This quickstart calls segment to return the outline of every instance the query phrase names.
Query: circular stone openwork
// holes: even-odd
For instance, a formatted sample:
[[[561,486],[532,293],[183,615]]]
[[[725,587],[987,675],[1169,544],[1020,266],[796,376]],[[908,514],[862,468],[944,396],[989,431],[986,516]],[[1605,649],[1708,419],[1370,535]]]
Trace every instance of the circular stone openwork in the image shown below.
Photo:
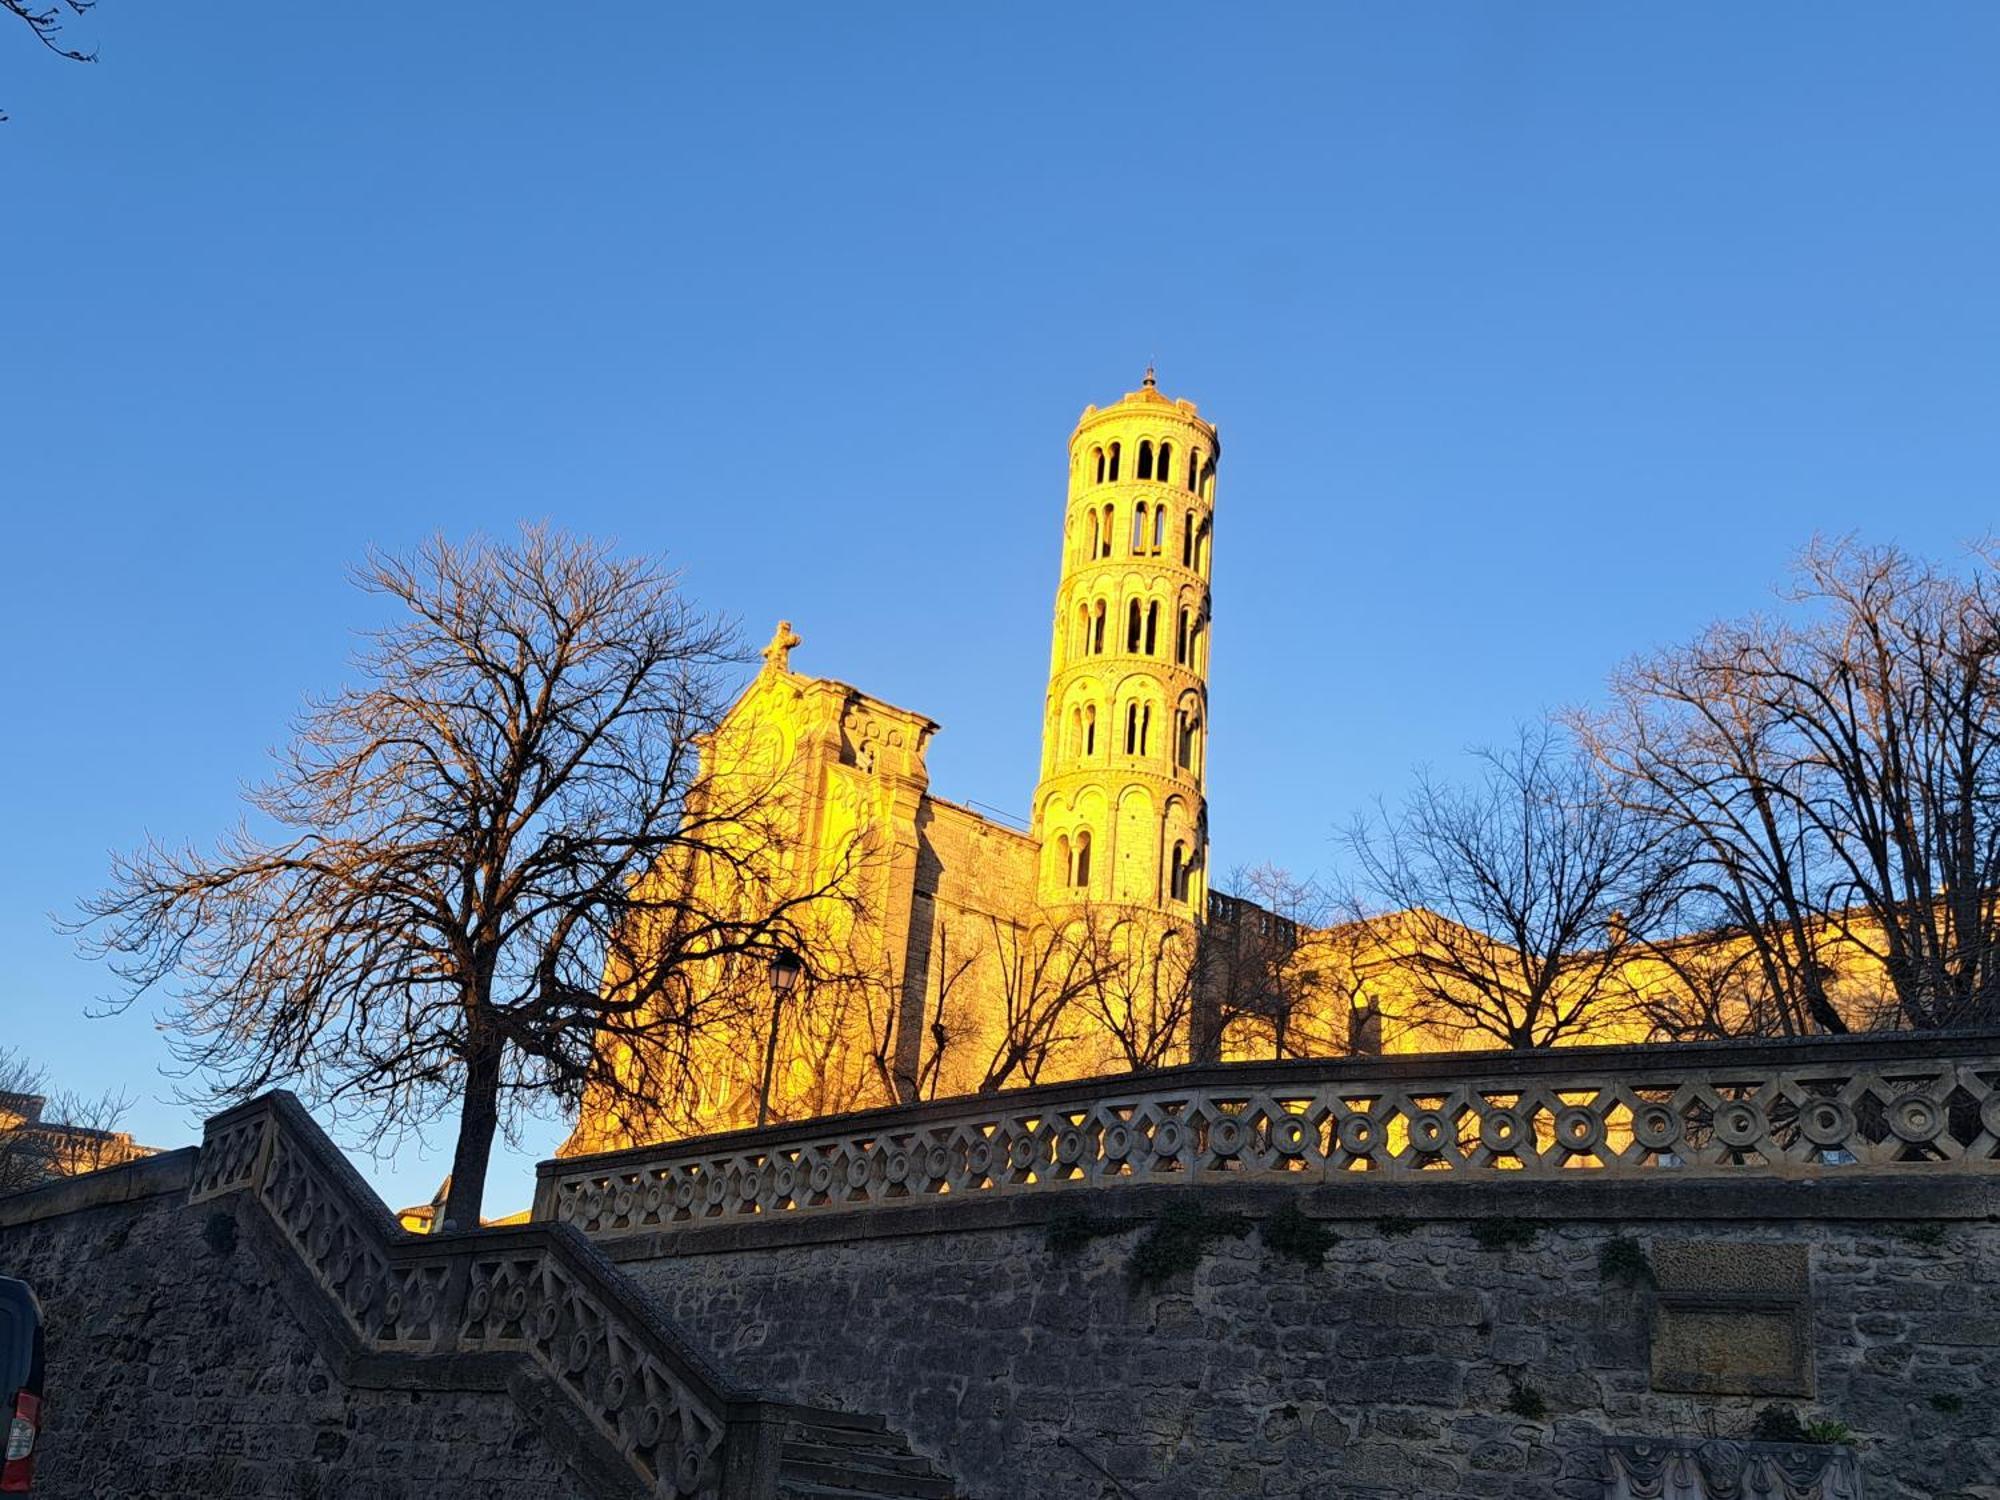
[[[1306,1121],[1301,1116],[1286,1114],[1271,1123],[1270,1137],[1273,1147],[1283,1155],[1294,1156],[1302,1154],[1306,1148],[1309,1132]]]
[[[1380,1143],[1382,1133],[1378,1122],[1367,1114],[1351,1114],[1340,1120],[1336,1130],[1336,1139],[1342,1151],[1354,1156],[1364,1156],[1376,1148]]]
[[[1907,1144],[1924,1144],[1933,1140],[1942,1132],[1945,1122],[1944,1112],[1934,1100],[1922,1095],[1902,1095],[1893,1100],[1888,1112],[1888,1122],[1892,1131]]]
[[[1605,1126],[1602,1117],[1594,1110],[1580,1106],[1565,1106],[1557,1111],[1555,1125],[1558,1142],[1572,1151],[1595,1151],[1605,1141]]]
[[[1185,1144],[1185,1129],[1178,1121],[1169,1119],[1156,1126],[1151,1137],[1155,1155],[1162,1158],[1173,1158],[1179,1156]]]
[[[1242,1121],[1234,1117],[1224,1117],[1214,1121],[1210,1126],[1208,1140],[1209,1148],[1216,1156],[1233,1157],[1241,1151],[1245,1142],[1245,1128]]]
[[[1853,1111],[1842,1101],[1828,1098],[1817,1098],[1808,1102],[1799,1113],[1800,1130],[1811,1144],[1821,1148],[1830,1148],[1842,1145],[1852,1137],[1855,1127]]]
[[[1131,1125],[1121,1122],[1107,1127],[1103,1133],[1102,1142],[1103,1156],[1110,1161],[1122,1161],[1130,1154],[1134,1133]]]
[[[1715,1137],[1731,1148],[1744,1148],[1752,1146],[1764,1135],[1767,1125],[1763,1110],[1756,1104],[1746,1101],[1732,1101],[1721,1106],[1716,1112],[1713,1121]]]
[[[1643,1148],[1656,1152],[1667,1151],[1678,1145],[1682,1137],[1683,1123],[1680,1114],[1669,1105],[1657,1102],[1641,1104],[1634,1112],[1632,1128],[1635,1141]]]
[[[1413,1113],[1409,1118],[1408,1125],[1410,1146],[1420,1154],[1436,1155],[1442,1152],[1450,1136],[1450,1127],[1442,1112],[1434,1109],[1424,1109]]]
[[[1518,1110],[1507,1108],[1490,1109],[1481,1119],[1479,1132],[1481,1144],[1489,1151],[1499,1153],[1516,1151],[1520,1147],[1527,1135],[1526,1121]]]

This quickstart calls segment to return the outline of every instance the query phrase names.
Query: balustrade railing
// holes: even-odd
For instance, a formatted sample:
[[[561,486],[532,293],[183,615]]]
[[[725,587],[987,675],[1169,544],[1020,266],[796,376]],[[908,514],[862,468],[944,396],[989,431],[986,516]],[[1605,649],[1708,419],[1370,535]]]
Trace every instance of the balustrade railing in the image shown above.
[[[1847,1037],[1187,1067],[940,1101],[540,1164],[535,1215],[600,1235],[787,1215],[847,1213],[918,1202],[1146,1184],[1262,1180],[1312,1183],[1510,1176],[1562,1181],[1588,1178],[1806,1176],[1877,1171],[2000,1171],[2000,1032],[1851,1036]]]
[[[270,1094],[209,1121],[190,1195],[197,1202],[238,1191],[253,1194],[369,1352],[423,1354],[512,1352],[526,1356],[575,1403],[651,1489],[666,1500],[715,1500],[722,1492],[731,1396],[628,1292],[587,1241],[558,1225],[428,1237],[407,1235],[289,1094]]]

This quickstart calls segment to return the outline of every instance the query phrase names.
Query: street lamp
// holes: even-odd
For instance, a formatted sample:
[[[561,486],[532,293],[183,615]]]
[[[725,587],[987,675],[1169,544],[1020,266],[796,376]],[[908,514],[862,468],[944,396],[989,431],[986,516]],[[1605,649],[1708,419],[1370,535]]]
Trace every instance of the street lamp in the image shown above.
[[[769,967],[769,978],[773,1001],[773,1007],[764,1059],[762,1084],[760,1091],[757,1124],[760,1128],[767,1124],[782,1005],[786,997],[796,985],[804,969],[803,961],[789,950],[779,949],[772,958]]]

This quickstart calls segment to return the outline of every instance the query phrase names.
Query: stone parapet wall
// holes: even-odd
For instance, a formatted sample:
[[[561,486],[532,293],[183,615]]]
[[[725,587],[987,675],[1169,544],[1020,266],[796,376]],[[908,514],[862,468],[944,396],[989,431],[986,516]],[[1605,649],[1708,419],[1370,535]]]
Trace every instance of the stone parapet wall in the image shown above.
[[[30,1280],[43,1304],[48,1340],[48,1396],[35,1493],[52,1497],[266,1497],[299,1500],[367,1495],[384,1500],[484,1500],[496,1494],[551,1500],[621,1493],[598,1484],[488,1371],[371,1369],[350,1357],[317,1316],[318,1297],[294,1270],[267,1225],[227,1204],[188,1204],[189,1151],[0,1204],[0,1272]]]
[[[1358,1189],[1389,1183],[1649,1180],[1665,1187],[1699,1178],[1834,1183],[1865,1174],[2000,1179],[2000,1033],[1968,1032],[1444,1055],[1220,1065],[1105,1077],[857,1114],[541,1164],[534,1214],[601,1237],[767,1219],[893,1212],[926,1203],[1184,1184],[1217,1187],[1262,1182]]]
[[[958,1477],[975,1500],[1595,1500],[1633,1489],[1630,1454],[1662,1439],[1745,1438],[1759,1408],[1775,1403],[1852,1430],[1853,1474],[1870,1500],[1989,1499],[2000,1485],[2000,1199],[1989,1182],[1387,1184],[1358,1198],[1340,1187],[1107,1190],[900,1213],[775,1219],[605,1240],[622,1266],[731,1377],[791,1398],[879,1411]],[[1147,1226],[1179,1203],[1267,1224],[1289,1207],[1340,1237],[1316,1268],[1267,1244],[1260,1227],[1213,1238],[1197,1263],[1152,1287],[1131,1280]],[[1655,1440],[1632,1449],[1618,1471],[1607,1438]],[[1106,1231],[1065,1252],[1054,1238]],[[1801,1487],[1796,1494],[1852,1495],[1851,1488]]]

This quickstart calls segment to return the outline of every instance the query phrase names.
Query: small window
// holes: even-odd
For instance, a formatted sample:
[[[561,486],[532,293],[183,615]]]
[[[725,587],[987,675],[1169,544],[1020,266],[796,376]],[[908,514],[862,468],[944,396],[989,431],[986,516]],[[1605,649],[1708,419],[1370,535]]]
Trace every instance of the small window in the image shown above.
[[[1191,771],[1196,769],[1198,751],[1199,729],[1198,715],[1190,711],[1183,711],[1177,717],[1177,733],[1176,760],[1180,768]]]
[[[1178,613],[1175,654],[1175,664],[1186,665],[1188,661],[1190,630],[1190,611],[1183,607]]]
[[[1198,490],[1201,457],[1200,451],[1198,449],[1190,451],[1187,475],[1186,487],[1190,493]]]
[[[1094,704],[1086,704],[1083,711],[1082,754],[1087,757],[1095,754],[1096,709]]]
[[[1097,556],[1106,559],[1112,555],[1113,541],[1115,534],[1115,506],[1107,504],[1103,509]]]
[[[1195,537],[1195,513],[1189,509],[1184,520],[1183,543],[1181,560],[1183,567],[1192,568],[1194,559]]]
[[[1068,881],[1071,877],[1071,844],[1067,835],[1058,835],[1053,846],[1054,864],[1061,880]]]
[[[1135,598],[1128,603],[1127,639],[1126,648],[1128,654],[1139,654],[1143,627],[1141,602]]]
[[[1141,502],[1135,506],[1131,546],[1132,555],[1137,556],[1143,553],[1146,541],[1148,508],[1145,503]]]
[[[1166,510],[1164,506],[1156,506],[1154,512],[1152,541],[1150,550],[1152,555],[1158,556],[1163,552],[1166,518]]]
[[[1092,459],[1095,483],[1100,484],[1105,483],[1106,467],[1106,457],[1102,447],[1094,447],[1092,451]]]
[[[1120,444],[1113,442],[1108,449],[1108,482],[1115,482],[1119,479],[1120,457],[1121,451]]]
[[[1141,480],[1150,480],[1153,476],[1153,444],[1148,440],[1141,440],[1138,451],[1136,477]]]
[[[1088,549],[1084,555],[1088,558],[1095,558],[1098,554],[1100,521],[1098,512],[1093,508],[1090,514],[1088,529]]]
[[[1157,646],[1157,636],[1160,607],[1158,601],[1153,601],[1148,604],[1146,615],[1144,638],[1144,654],[1150,657],[1156,654]]]
[[[1096,602],[1092,623],[1090,649],[1091,654],[1103,654],[1105,645],[1106,605],[1102,599]]]
[[[1185,843],[1177,841],[1173,846],[1170,864],[1170,899],[1184,902],[1189,896],[1189,868]]]
[[[1077,833],[1074,845],[1074,862],[1071,884],[1079,888],[1088,886],[1090,878],[1091,836],[1088,830],[1082,830]]]
[[[1172,444],[1163,441],[1159,446],[1156,470],[1156,478],[1163,483],[1171,482],[1171,473]]]

